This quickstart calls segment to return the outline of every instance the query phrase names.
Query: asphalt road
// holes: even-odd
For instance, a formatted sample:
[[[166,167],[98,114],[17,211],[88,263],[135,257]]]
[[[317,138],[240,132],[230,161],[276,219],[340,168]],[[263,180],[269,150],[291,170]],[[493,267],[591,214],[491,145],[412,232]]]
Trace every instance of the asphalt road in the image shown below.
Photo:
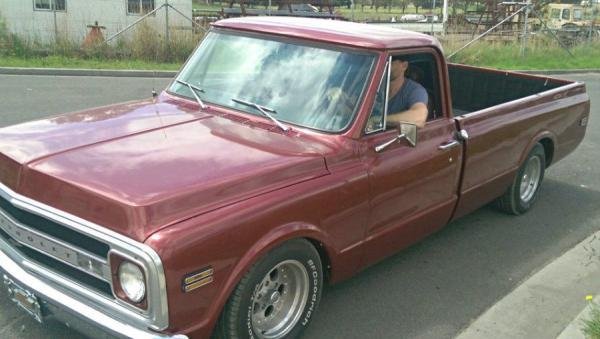
[[[443,230],[420,243],[366,270],[352,279],[326,289],[319,312],[304,337],[311,338],[452,338],[489,307],[517,287],[519,283],[579,242],[600,228],[600,159],[597,155],[600,148],[600,74],[590,75],[560,75],[565,78],[585,81],[592,96],[592,115],[585,140],[574,153],[552,167],[547,171],[540,198],[533,210],[524,216],[516,217],[502,214],[490,207],[485,207],[449,225]],[[0,76],[0,126],[78,109],[149,96],[153,87],[163,88],[168,80],[122,78],[22,76]],[[0,291],[0,338],[79,338],[84,337],[58,323],[38,324],[8,302],[5,293]]]

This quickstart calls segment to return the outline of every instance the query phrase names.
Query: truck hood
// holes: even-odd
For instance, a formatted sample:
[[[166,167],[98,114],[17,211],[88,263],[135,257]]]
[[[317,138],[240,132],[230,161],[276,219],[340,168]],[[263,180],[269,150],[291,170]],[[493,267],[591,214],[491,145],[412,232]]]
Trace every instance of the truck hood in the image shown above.
[[[69,114],[0,129],[0,181],[18,193],[141,241],[158,229],[199,214],[283,187],[328,174],[323,155],[329,148],[324,144],[295,132],[282,133],[267,124],[253,122],[225,112],[210,114],[196,111],[177,100],[166,99],[157,103],[151,100],[132,102]]]

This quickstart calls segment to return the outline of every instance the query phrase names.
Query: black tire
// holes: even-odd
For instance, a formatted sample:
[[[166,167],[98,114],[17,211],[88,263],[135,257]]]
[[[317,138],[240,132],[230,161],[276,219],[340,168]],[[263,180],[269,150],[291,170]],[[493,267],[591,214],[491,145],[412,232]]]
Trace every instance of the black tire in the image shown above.
[[[255,264],[251,268],[237,285],[224,308],[214,337],[220,339],[265,338],[264,334],[259,330],[260,325],[256,321],[256,316],[266,322],[270,319],[280,324],[288,324],[283,327],[288,329],[271,332],[267,331],[266,334],[275,334],[275,338],[297,338],[309,324],[320,302],[323,283],[322,265],[319,254],[313,245],[309,241],[302,239],[295,239],[285,243],[269,252]],[[305,287],[297,288],[304,292],[300,292],[289,294],[297,296],[292,300],[300,300],[298,306],[290,307],[295,315],[290,317],[298,320],[294,321],[284,320],[277,322],[278,313],[283,314],[285,306],[278,310],[276,307],[286,304],[272,304],[263,310],[261,300],[268,299],[267,303],[273,301],[273,294],[278,293],[277,302],[290,300],[290,297],[283,295],[288,286],[306,286],[302,283],[292,284],[288,278],[287,283],[282,279],[295,271],[297,278],[304,282],[308,282],[308,292]],[[274,271],[279,275],[279,280],[284,281],[280,284],[271,281]],[[280,287],[264,292],[270,281],[273,287],[278,286]],[[271,307],[271,318],[267,317],[268,307]],[[305,272],[308,281],[297,277],[303,277]],[[270,298],[263,297],[270,294]],[[287,290],[292,291],[293,287]],[[259,299],[262,293],[263,298]]]
[[[500,197],[496,201],[496,205],[499,209],[508,214],[519,215],[524,213],[531,209],[531,208],[537,200],[539,192],[544,176],[544,171],[546,166],[544,149],[542,145],[538,143],[533,148],[524,162],[519,169],[516,176],[508,190]],[[521,189],[524,180],[530,180],[525,175],[528,170],[528,164],[532,164],[539,161],[540,167],[537,176],[537,185],[533,188],[533,184],[529,185],[525,184],[524,187],[531,186],[530,192],[524,191]],[[525,200],[523,197],[525,194]]]

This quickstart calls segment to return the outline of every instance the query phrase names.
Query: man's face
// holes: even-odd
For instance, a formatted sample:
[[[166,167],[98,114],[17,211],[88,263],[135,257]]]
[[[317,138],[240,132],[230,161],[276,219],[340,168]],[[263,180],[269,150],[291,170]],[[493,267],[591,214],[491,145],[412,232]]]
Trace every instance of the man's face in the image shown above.
[[[399,77],[403,77],[408,67],[408,61],[398,60],[400,59],[394,59],[391,64],[391,75],[392,79],[395,79]]]

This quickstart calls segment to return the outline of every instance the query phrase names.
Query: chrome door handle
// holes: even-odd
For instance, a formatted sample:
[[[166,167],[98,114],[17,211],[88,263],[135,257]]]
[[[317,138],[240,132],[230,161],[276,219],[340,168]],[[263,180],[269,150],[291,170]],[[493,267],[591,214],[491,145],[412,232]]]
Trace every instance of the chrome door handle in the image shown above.
[[[438,147],[439,150],[446,150],[454,147],[460,145],[460,142],[456,140],[453,140],[446,143],[442,144],[439,146]]]

